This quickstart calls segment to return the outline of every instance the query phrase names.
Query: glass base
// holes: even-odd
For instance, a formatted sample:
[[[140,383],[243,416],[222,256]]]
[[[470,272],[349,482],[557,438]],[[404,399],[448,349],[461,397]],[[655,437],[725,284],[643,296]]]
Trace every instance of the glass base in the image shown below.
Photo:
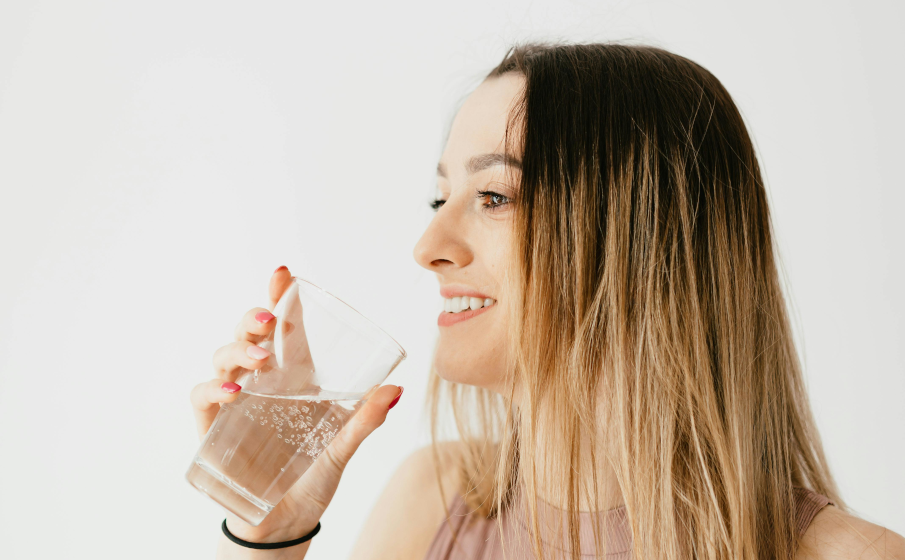
[[[252,526],[258,526],[274,507],[256,498],[216,471],[204,465],[203,460],[196,457],[186,474],[186,478],[191,485]]]

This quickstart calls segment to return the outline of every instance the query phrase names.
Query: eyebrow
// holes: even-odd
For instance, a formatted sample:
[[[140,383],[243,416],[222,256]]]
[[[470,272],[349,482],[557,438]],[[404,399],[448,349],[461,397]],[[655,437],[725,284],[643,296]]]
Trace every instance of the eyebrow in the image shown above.
[[[477,173],[497,165],[505,165],[521,169],[521,161],[514,157],[507,154],[497,153],[489,153],[471,157],[466,164],[466,170],[469,175]],[[442,163],[438,163],[437,170],[437,174],[442,177],[446,178],[447,176],[445,167]]]

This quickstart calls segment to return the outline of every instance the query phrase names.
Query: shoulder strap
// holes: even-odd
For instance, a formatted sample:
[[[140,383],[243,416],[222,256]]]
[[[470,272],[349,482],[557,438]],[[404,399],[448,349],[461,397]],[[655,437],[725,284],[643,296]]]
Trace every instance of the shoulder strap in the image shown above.
[[[796,526],[799,535],[803,535],[816,515],[827,505],[835,505],[825,496],[808,489],[799,487],[793,488],[795,512]]]

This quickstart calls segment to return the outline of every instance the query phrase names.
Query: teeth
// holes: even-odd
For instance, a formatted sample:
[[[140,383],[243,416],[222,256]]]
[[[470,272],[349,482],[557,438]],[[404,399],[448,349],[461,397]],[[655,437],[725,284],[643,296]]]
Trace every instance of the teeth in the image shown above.
[[[495,299],[489,298],[482,299],[480,298],[463,296],[444,299],[443,310],[448,313],[456,313],[469,310],[476,310],[484,307],[488,307],[496,303]]]

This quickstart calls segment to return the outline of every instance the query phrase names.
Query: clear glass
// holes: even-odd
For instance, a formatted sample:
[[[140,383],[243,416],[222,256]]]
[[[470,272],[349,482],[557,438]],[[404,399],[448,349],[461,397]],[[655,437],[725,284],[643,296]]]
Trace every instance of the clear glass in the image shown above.
[[[243,387],[239,396],[233,403],[222,406],[199,448],[186,476],[193,486],[251,525],[257,526],[262,521],[317,458],[368,397],[406,356],[401,346],[379,327],[339,299],[305,280],[295,278],[273,310],[276,322],[273,334],[258,344],[272,353],[262,369],[248,373],[237,381]]]

